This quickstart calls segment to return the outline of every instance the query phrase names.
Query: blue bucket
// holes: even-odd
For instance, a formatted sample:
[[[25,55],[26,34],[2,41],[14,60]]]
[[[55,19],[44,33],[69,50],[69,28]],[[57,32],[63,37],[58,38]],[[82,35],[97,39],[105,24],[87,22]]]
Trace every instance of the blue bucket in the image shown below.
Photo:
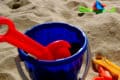
[[[50,43],[57,40],[64,40],[68,41],[71,45],[72,47],[70,51],[71,51],[72,56],[62,59],[55,60],[51,61],[43,60],[37,60],[33,58],[28,55],[23,50],[19,49],[18,48],[19,55],[22,61],[24,61],[26,67],[29,73],[32,80],[78,80],[78,73],[81,73],[80,68],[81,70],[81,66],[83,63],[83,57],[85,53],[87,55],[86,62],[87,63],[85,63],[87,67],[85,68],[85,72],[82,74],[85,75],[86,75],[87,71],[89,66],[88,66],[90,61],[89,58],[90,58],[89,54],[90,52],[88,46],[88,41],[87,37],[84,32],[80,29],[77,29],[75,26],[67,24],[68,23],[53,22],[49,22],[51,23],[46,23],[37,25],[35,26],[31,29],[27,30],[25,34],[27,35],[36,41],[40,43],[45,46],[46,46]],[[81,78],[83,80],[83,79],[84,76]]]

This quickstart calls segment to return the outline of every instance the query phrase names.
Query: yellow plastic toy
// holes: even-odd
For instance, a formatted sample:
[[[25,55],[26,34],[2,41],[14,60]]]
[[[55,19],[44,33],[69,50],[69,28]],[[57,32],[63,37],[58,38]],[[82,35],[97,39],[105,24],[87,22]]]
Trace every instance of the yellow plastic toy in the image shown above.
[[[103,56],[98,56],[100,57],[93,58],[93,63],[95,68],[97,68],[97,65],[99,65],[103,67],[109,71],[112,75],[117,77],[118,79],[119,80],[120,80],[120,66],[117,65],[108,60],[107,58]]]

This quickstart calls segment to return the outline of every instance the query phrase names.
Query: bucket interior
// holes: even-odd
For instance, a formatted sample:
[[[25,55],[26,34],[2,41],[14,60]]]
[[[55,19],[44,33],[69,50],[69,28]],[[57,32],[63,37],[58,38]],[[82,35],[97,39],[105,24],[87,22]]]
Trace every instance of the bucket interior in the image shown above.
[[[71,54],[73,54],[77,52],[84,44],[85,43],[85,39],[82,32],[81,32],[77,29],[73,27],[71,27],[71,25],[61,23],[57,23],[51,24],[53,23],[48,23],[46,24],[38,25],[35,27],[31,29],[33,30],[28,30],[26,33],[27,35],[36,41],[40,43],[45,46],[46,46],[50,43],[57,40],[64,40],[68,41],[71,45],[72,47],[70,51],[71,51]]]

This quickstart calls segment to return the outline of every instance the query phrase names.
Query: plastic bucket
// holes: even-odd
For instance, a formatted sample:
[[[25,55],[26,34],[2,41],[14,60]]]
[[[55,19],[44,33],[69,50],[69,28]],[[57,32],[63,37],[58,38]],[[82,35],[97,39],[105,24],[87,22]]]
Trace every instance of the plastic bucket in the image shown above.
[[[72,46],[71,50],[72,56],[62,59],[60,59],[52,61],[41,60],[37,60],[33,58],[28,55],[23,50],[19,49],[18,48],[19,55],[22,61],[24,61],[26,67],[29,73],[32,80],[78,80],[77,77],[79,72],[82,73],[84,74],[82,75],[86,75],[87,69],[88,71],[89,58],[90,58],[89,56],[88,41],[87,37],[84,32],[80,29],[77,29],[75,26],[67,24],[68,23],[52,22],[51,23],[47,23],[41,24],[35,26],[31,29],[27,30],[25,34],[27,35],[36,41],[40,43],[45,46],[52,42],[56,40],[64,40],[68,41],[71,45]],[[87,54],[86,63],[85,63],[87,67],[86,66],[85,71],[84,73],[82,72],[80,71],[83,60],[83,55],[86,54]],[[83,78],[84,77],[80,78],[83,79]]]

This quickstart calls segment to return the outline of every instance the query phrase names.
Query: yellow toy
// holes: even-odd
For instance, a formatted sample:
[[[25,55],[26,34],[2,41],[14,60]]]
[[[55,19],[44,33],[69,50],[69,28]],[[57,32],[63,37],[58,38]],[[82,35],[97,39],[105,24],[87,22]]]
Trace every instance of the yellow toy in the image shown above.
[[[94,57],[93,60],[94,68],[98,69],[97,68],[98,65],[101,66],[109,71],[113,76],[113,77],[117,77],[117,80],[120,80],[120,67],[110,61],[105,57],[99,55],[99,57],[98,55],[95,59]]]

